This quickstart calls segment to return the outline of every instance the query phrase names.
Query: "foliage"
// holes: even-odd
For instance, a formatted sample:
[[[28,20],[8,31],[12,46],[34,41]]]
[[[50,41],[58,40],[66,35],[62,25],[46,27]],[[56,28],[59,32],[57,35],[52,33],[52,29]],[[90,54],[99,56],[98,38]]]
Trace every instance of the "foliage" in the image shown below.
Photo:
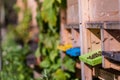
[[[41,63],[40,62],[40,67],[44,70],[42,71],[43,75],[46,74],[46,78],[45,76],[41,77],[41,79],[39,80],[67,80],[71,78],[70,76],[71,76],[70,74],[66,72],[67,71],[71,72],[74,73],[75,71],[75,61],[73,61],[70,57],[66,56],[63,61],[63,63],[60,57],[60,54],[57,48],[57,47],[59,43],[59,36],[60,20],[59,15],[60,7],[63,6],[61,7],[65,6],[61,0],[44,0],[44,1],[41,8],[41,6],[38,6],[37,13],[38,13],[37,16],[37,20],[39,27],[40,31],[39,38],[40,42],[39,40],[39,45],[38,50],[37,48],[35,55],[36,53],[36,57],[41,56],[43,57],[43,59]],[[63,70],[61,69],[61,65],[62,67],[63,65],[66,71]],[[37,1],[38,5],[40,5],[39,1],[38,3]],[[47,71],[46,72],[46,73],[43,72]]]
[[[24,12],[24,16],[22,21],[20,23],[19,22],[17,26],[10,25],[8,29],[7,35],[4,36],[6,36],[4,41],[2,42],[3,62],[3,68],[1,72],[0,73],[1,74],[0,77],[2,80],[33,80],[32,71],[31,69],[27,67],[26,62],[26,56],[29,52],[30,50],[28,45],[26,44],[29,39],[29,34],[28,32],[31,19],[31,15],[30,11],[26,8]],[[16,39],[20,39],[24,42],[24,46],[20,44],[19,45],[16,41]],[[20,9],[19,9],[15,4],[14,9],[16,9],[17,13],[18,13]]]
[[[40,0],[36,0],[38,4],[38,6],[37,13],[38,13],[36,18],[38,23],[40,33],[39,36],[39,40],[38,48],[35,53],[36,57],[42,56],[41,57],[43,58],[41,63],[39,65],[42,69],[41,74],[42,72],[42,77],[39,77],[41,78],[36,80],[67,80],[71,79],[71,74],[67,73],[69,72],[74,73],[75,71],[75,61],[74,61],[70,58],[67,56],[63,59],[63,63],[60,57],[60,54],[57,48],[57,47],[59,43],[59,30],[60,26],[59,13],[61,7],[65,7],[65,1],[67,0],[44,0],[44,1],[41,8],[39,1]],[[3,46],[3,70],[0,77],[4,78],[2,79],[5,80],[33,80],[31,74],[31,70],[26,66],[25,61],[26,56],[30,50],[29,49],[28,45],[26,44],[30,38],[29,35],[28,31],[29,29],[31,19],[31,15],[28,9],[27,8],[24,12],[25,15],[24,16],[23,20],[18,24],[16,28],[9,33],[8,34],[6,41],[4,42],[2,48]],[[14,39],[19,38],[23,40],[24,42],[24,46],[22,46],[16,43]],[[17,10],[15,11],[19,11],[19,7],[18,9],[15,5],[14,8]],[[65,70],[63,70],[62,71],[61,66],[64,66]],[[25,2],[26,4],[26,0],[24,0]]]
[[[66,6],[66,0],[44,0],[43,5],[42,3],[41,15],[42,19],[46,22],[47,22],[49,26],[56,26],[57,20],[57,15],[59,14],[60,8],[65,8]]]
[[[31,14],[29,9],[26,9],[24,12],[23,20],[17,25],[14,31],[15,31],[15,34],[16,38],[22,39],[24,43],[27,43],[30,39],[31,38],[29,34],[29,30],[31,19]]]
[[[1,75],[0,76],[2,80],[33,80],[32,77],[33,76],[30,76],[32,72],[33,71],[29,69],[25,63],[25,59],[27,54],[29,51],[29,47],[27,45],[23,47],[15,42],[14,39],[15,38],[12,32],[8,32],[6,36],[6,40],[2,42],[3,56],[3,68],[1,72]]]
[[[21,22],[18,23],[16,27],[15,29],[14,27],[14,31],[16,38],[20,39],[25,43],[26,43],[30,40],[31,36],[29,35],[31,23],[32,17],[30,10],[27,6],[27,4],[26,0],[22,0],[24,1],[25,8],[26,9],[22,10],[16,5],[13,6],[13,7],[18,14],[20,11],[24,14],[23,16],[23,20],[22,18]]]
[[[48,22],[49,26],[56,26],[57,16],[56,16],[59,6],[57,5],[55,5],[55,3],[58,4],[62,2],[59,0],[44,0],[41,11],[41,15],[42,19],[46,22]]]

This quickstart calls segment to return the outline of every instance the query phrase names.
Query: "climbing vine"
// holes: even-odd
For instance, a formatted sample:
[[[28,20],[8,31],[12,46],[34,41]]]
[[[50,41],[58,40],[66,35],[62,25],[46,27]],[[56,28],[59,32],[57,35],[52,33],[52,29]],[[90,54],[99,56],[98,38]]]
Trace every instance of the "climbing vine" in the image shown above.
[[[37,13],[37,21],[40,29],[39,40],[40,38],[39,45],[39,46],[36,52],[36,56],[40,56],[44,57],[44,58],[40,64],[40,67],[44,70],[42,71],[43,75],[45,74],[47,75],[41,78],[42,79],[44,79],[42,80],[49,78],[49,80],[62,80],[75,79],[73,78],[72,78],[70,73],[74,73],[75,71],[75,61],[70,58],[71,57],[66,56],[63,61],[64,62],[61,62],[60,53],[57,48],[58,44],[59,46],[60,35],[59,37],[60,23],[60,8],[64,8],[66,7],[65,3],[66,5],[66,0],[44,0],[43,4],[40,4],[38,0],[37,3],[39,5],[37,11],[38,15]],[[62,71],[61,66],[64,66],[65,70],[63,70]]]
[[[71,58],[67,56],[66,55],[63,61],[64,62],[61,62],[60,53],[57,48],[57,47],[59,44],[59,40],[60,40],[59,36],[60,26],[60,8],[65,8],[66,6],[66,0],[44,0],[44,2],[42,4],[38,1],[40,0],[36,0],[36,1],[38,5],[37,10],[36,9],[37,13],[36,19],[39,27],[39,38],[38,47],[35,53],[35,56],[38,57],[42,57],[42,61],[39,63],[39,67],[42,69],[41,73],[42,75],[43,76],[36,80],[70,80],[70,79],[74,80],[74,77],[71,77],[71,74],[75,72],[75,61]],[[1,76],[3,80],[34,80],[33,77],[32,75],[31,77],[32,71],[30,68],[28,68],[25,62],[26,56],[29,54],[30,50],[30,49],[27,43],[30,39],[28,31],[30,24],[31,19],[31,15],[30,11],[26,8],[24,12],[24,17],[22,21],[15,26],[14,26],[15,28],[13,30],[13,25],[8,29],[10,29],[7,34],[8,34],[6,37],[6,41],[3,42],[3,47],[2,45],[3,53],[3,70],[1,73],[0,78]],[[21,39],[23,42],[24,46],[17,43],[16,40],[17,39]],[[19,13],[20,9],[16,6],[13,7],[16,9],[17,13]],[[60,68],[62,67],[60,66],[64,66],[64,70]],[[26,4],[26,0],[24,0],[25,2]]]

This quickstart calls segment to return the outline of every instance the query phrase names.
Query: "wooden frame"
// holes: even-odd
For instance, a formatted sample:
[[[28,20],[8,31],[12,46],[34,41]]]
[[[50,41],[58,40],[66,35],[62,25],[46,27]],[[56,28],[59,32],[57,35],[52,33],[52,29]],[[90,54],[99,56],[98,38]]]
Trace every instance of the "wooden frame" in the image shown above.
[[[120,10],[119,7],[119,0],[113,1],[115,0],[87,0],[88,5],[88,9],[90,9],[86,12],[89,14],[89,21],[91,22],[95,22],[98,21],[96,22],[107,21],[119,21],[119,15],[120,17],[119,10]]]
[[[119,19],[119,6],[118,1],[120,0],[113,1],[115,0],[73,0],[67,0],[67,16],[66,14],[67,20],[66,25],[64,29],[66,28],[66,30],[71,30],[72,36],[72,40],[73,46],[78,46],[73,42],[76,41],[77,41],[81,48],[81,55],[85,55],[84,54],[89,52],[92,51],[99,49],[106,50],[106,47],[110,45],[108,45],[108,40],[105,44],[104,41],[106,41],[105,37],[109,35],[110,36],[111,30],[109,33],[105,32],[108,29],[112,30],[112,31],[120,29],[119,24],[120,24]],[[116,77],[116,74],[112,74],[112,73],[105,69],[101,68],[102,66],[101,64],[99,68],[98,66],[92,67],[82,62],[81,63],[81,72],[82,80],[92,80],[94,75],[95,76],[96,76],[103,79],[109,79],[110,75],[112,78],[109,80],[113,80],[113,78],[116,79],[114,78],[119,79],[118,80],[120,79],[119,74],[117,74],[117,78]],[[120,66],[117,65],[113,62],[103,56],[103,61],[104,68],[112,68],[118,70],[119,70]],[[116,39],[112,39],[115,41],[111,42],[111,43],[113,46],[111,47],[114,47],[119,50],[119,47],[117,46],[120,46],[118,42],[117,43]],[[107,74],[107,73],[109,74],[105,76],[101,74]],[[78,31],[75,31],[79,29],[80,30],[80,34]],[[80,37],[78,37],[74,35],[78,35]],[[74,14],[77,12],[78,12],[78,14]],[[119,45],[114,45],[112,44],[117,44]],[[114,37],[109,37],[109,38],[113,38]],[[95,72],[96,70],[97,72],[97,73]],[[109,2],[110,4],[107,3]],[[106,34],[103,34],[104,33]]]
[[[103,67],[106,68],[112,68],[117,70],[120,71],[120,65],[117,61],[117,65],[116,63],[117,59],[116,57],[112,57],[113,54],[114,56],[117,55],[113,53],[109,53],[115,51],[120,51],[120,40],[119,36],[120,30],[106,30],[102,29],[101,36],[102,34],[102,51],[105,51],[108,53],[106,54],[103,52],[103,56],[104,54],[103,59]],[[112,59],[114,60],[109,60]],[[116,61],[114,61],[115,59]],[[109,56],[110,55],[112,56]]]
[[[95,76],[100,78],[102,80],[120,80],[119,77],[120,77],[120,73],[119,72],[114,70],[108,69],[107,70],[102,68],[98,66],[99,67],[94,68],[93,72],[94,70],[93,74],[94,72],[93,76],[94,74]]]
[[[120,29],[120,22],[118,21],[108,21],[106,22],[86,22],[87,26],[85,27],[88,28],[99,29],[103,28],[104,29],[111,29],[115,30]]]
[[[67,6],[66,15],[67,13],[66,18],[67,16],[66,21],[66,27],[65,25],[66,30],[70,30],[72,35],[71,38],[73,47],[80,47],[80,34],[79,36],[80,32],[79,23],[79,17],[78,19],[79,15],[79,14],[78,10],[79,12],[78,8],[79,10],[78,4],[78,0],[67,0]],[[76,76],[81,75],[80,70],[81,66],[79,62],[80,61],[76,62],[76,67],[77,73],[76,71]]]
[[[60,37],[61,41],[60,39],[60,44],[72,44],[73,47],[80,47],[80,38],[79,33],[80,33],[78,25],[74,24],[72,26],[72,22],[70,25],[67,25],[66,12],[66,10],[65,9],[61,9],[61,17],[60,15],[61,19],[61,26],[60,33]],[[76,61],[76,77],[80,78],[81,72],[80,74],[80,69],[81,67],[79,61]],[[62,61],[65,55],[65,53],[61,51],[60,50],[61,56],[61,61]],[[62,69],[64,69],[64,66],[62,66]]]
[[[112,1],[114,0],[101,0],[103,1],[99,0],[78,0],[79,2],[79,16],[81,16],[82,13],[82,17],[78,17],[81,18],[82,18],[82,25],[78,25],[80,26],[81,34],[81,50],[82,54],[86,53],[90,51],[97,50],[95,49],[101,48],[101,42],[99,41],[104,41],[100,39],[101,36],[100,31],[101,33],[103,29],[120,29],[119,24],[119,11],[118,13],[119,9],[117,8],[119,8],[117,4],[114,6],[112,5],[119,2],[117,2],[118,0],[115,2]],[[93,70],[91,69],[96,69],[96,67],[94,68],[90,67],[90,66],[83,63],[81,64],[82,74],[82,80],[92,80],[92,78],[93,74],[92,76]],[[99,18],[98,13],[99,15],[102,11],[105,12],[106,10],[108,11],[106,15],[105,13],[104,16],[100,16]],[[97,35],[96,31],[99,30],[99,38],[96,38],[95,35]],[[111,2],[109,1],[113,2],[111,6],[111,4],[107,4],[108,1]],[[97,11],[98,9],[98,12],[92,12],[96,10],[94,9],[96,8]],[[99,4],[100,2],[100,6],[98,6],[95,4]],[[95,47],[98,46],[94,43],[97,43],[99,47]],[[103,2],[104,7],[103,9],[102,3]],[[107,14],[111,15],[113,16],[107,16]],[[79,24],[81,21],[81,19],[79,19]],[[102,49],[104,45],[102,43]],[[114,65],[111,65],[115,67],[115,63]],[[115,68],[119,69],[118,67]],[[97,6],[95,7],[94,5],[95,5]],[[112,11],[109,10],[113,9],[112,10]],[[100,10],[100,13],[99,11]],[[99,42],[96,42],[97,41]]]
[[[79,10],[78,5],[78,0],[67,0],[67,24],[79,24],[79,18],[78,18],[79,16],[78,11],[79,11],[78,8]]]

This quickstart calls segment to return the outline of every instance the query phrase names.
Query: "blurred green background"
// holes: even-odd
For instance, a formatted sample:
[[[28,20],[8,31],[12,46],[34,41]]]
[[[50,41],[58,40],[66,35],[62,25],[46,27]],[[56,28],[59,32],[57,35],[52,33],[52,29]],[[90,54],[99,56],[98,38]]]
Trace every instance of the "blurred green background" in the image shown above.
[[[0,74],[1,80],[78,80],[75,76],[75,60],[74,60],[68,56],[66,56],[62,61],[61,58],[60,53],[57,48],[60,42],[60,34],[59,36],[60,30],[60,10],[66,8],[66,0],[1,0],[0,8],[1,12],[5,17],[2,18],[3,22],[1,20],[1,24],[2,28],[1,29],[2,33],[1,38],[2,36],[2,46],[1,44],[2,50],[2,71],[0,71]],[[39,77],[35,78],[34,74],[34,70],[40,74]],[[30,7],[29,5],[33,3],[31,2],[36,3]],[[35,7],[36,6],[35,10],[31,9]],[[32,54],[32,55],[33,56],[29,57],[28,56]],[[34,14],[36,15],[34,18]],[[61,68],[65,67],[64,68],[64,69]]]

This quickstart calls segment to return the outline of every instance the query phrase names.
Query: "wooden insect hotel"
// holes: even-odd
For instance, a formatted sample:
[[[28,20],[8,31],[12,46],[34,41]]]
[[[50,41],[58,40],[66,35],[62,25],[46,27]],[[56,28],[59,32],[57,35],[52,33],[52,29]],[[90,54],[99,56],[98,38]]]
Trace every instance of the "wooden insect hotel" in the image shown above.
[[[81,63],[79,63],[79,67],[80,65],[82,79],[80,80],[93,80],[93,77],[96,77],[102,80],[120,80],[120,1],[118,0],[67,0],[67,8],[65,9],[61,9],[61,44],[72,44],[72,47],[78,47],[81,49],[80,59]]]

